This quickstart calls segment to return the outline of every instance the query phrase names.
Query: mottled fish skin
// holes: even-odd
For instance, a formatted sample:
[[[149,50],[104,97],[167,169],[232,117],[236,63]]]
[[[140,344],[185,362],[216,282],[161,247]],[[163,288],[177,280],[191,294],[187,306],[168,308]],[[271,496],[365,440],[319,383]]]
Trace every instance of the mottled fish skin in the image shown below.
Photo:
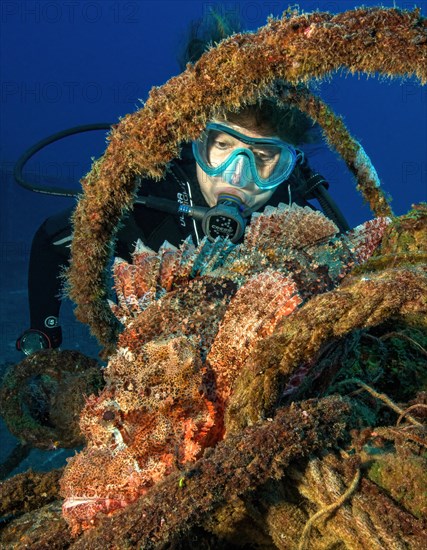
[[[234,383],[258,341],[273,333],[278,322],[315,295],[335,288],[354,265],[366,260],[378,245],[389,220],[380,218],[367,222],[345,235],[338,235],[338,228],[322,214],[307,207],[280,205],[276,208],[267,207],[262,214],[254,214],[242,244],[234,245],[227,240],[204,241],[196,248],[189,238],[178,249],[166,242],[157,254],[138,241],[130,264],[117,258],[113,267],[117,303],[111,303],[112,310],[123,326],[116,351],[105,370],[106,387],[100,395],[89,397],[81,416],[80,424],[88,446],[69,461],[61,482],[61,493],[64,498],[63,513],[75,534],[94,525],[99,514],[111,514],[132,502],[177,468],[200,457],[206,447],[213,446],[224,437],[224,414]]]

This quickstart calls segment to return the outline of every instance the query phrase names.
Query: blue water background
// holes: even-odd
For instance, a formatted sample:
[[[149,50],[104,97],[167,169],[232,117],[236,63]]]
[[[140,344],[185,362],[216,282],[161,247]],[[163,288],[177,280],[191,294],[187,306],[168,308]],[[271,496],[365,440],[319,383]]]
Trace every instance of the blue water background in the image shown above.
[[[190,21],[206,14],[218,2],[94,0],[78,1],[17,1],[3,0],[0,4],[0,65],[1,69],[0,158],[1,184],[0,217],[0,256],[2,264],[0,275],[0,364],[15,363],[21,358],[14,348],[15,337],[28,326],[26,283],[27,263],[32,236],[44,218],[72,204],[73,200],[36,194],[20,188],[13,181],[11,173],[16,159],[30,146],[49,135],[69,127],[96,122],[116,122],[122,116],[139,108],[152,86],[159,86],[180,72],[176,56],[183,44]],[[406,212],[412,204],[427,199],[427,87],[421,87],[414,79],[398,80],[352,75],[343,71],[318,86],[318,93],[343,117],[349,129],[362,144],[376,168],[384,188],[393,198],[392,208],[398,215]],[[94,132],[72,137],[41,152],[28,164],[26,172],[32,182],[79,189],[78,181],[90,168],[91,158],[100,156],[105,147],[105,132]],[[357,225],[372,215],[356,190],[354,181],[337,155],[324,146],[309,161],[330,183],[330,190],[352,226]],[[273,1],[222,2],[222,11],[231,11],[239,15],[246,29],[253,30],[265,24],[268,15],[279,16],[289,3]],[[72,305],[66,303],[62,316],[64,331],[64,348],[75,348],[96,356],[97,347],[86,328],[73,320]],[[360,5],[351,1],[300,1],[298,6],[305,11],[322,10],[337,12]],[[1,425],[0,463],[16,442]],[[50,455],[34,453],[32,462],[50,467]],[[414,2],[395,2],[399,8],[413,9]],[[427,16],[426,0],[416,3]],[[382,6],[393,7],[394,1],[383,1]],[[370,0],[363,3],[366,7],[379,4]]]

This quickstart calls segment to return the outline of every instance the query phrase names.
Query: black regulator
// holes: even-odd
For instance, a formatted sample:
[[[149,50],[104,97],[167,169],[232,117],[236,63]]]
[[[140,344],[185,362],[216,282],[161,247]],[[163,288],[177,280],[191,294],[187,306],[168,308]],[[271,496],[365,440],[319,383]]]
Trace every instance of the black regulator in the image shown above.
[[[232,243],[238,242],[244,233],[247,221],[243,214],[244,212],[244,207],[240,200],[234,197],[223,195],[219,197],[218,204],[211,208],[207,209],[201,221],[203,230],[208,239],[212,241],[218,237],[229,238]]]
[[[147,207],[177,215],[186,215],[201,222],[202,228],[205,234],[210,241],[214,241],[217,237],[228,238],[231,242],[236,243],[240,240],[244,233],[247,222],[250,212],[237,197],[225,195],[220,195],[217,203],[213,208],[205,207],[184,205],[172,200],[154,196],[138,197],[135,201],[136,204],[141,204]]]

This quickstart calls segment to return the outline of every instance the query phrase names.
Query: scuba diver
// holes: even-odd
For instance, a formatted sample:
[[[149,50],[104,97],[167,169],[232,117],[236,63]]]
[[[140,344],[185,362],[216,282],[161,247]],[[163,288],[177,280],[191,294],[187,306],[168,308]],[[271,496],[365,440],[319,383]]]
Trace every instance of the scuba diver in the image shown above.
[[[209,122],[199,139],[191,144],[183,144],[180,157],[169,164],[163,179],[159,181],[143,179],[139,182],[138,195],[133,208],[124,219],[116,236],[115,255],[128,261],[138,239],[153,250],[158,250],[165,240],[178,247],[189,235],[197,245],[206,235],[211,241],[219,236],[228,238],[233,242],[239,242],[252,213],[267,205],[276,206],[281,202],[314,208],[309,201],[316,198],[324,213],[335,222],[341,231],[349,230],[349,226],[327,191],[328,185],[322,176],[312,171],[299,145],[312,141],[313,125],[306,115],[292,107],[279,104],[271,97],[249,106],[235,112],[230,112]],[[60,274],[69,261],[72,236],[71,218],[74,207],[70,208],[47,219],[37,231],[33,239],[30,257],[28,283],[30,318],[30,327],[16,340],[17,349],[28,355],[38,350],[59,347],[62,342],[62,331],[59,321],[61,286]],[[186,61],[195,61],[205,49],[209,41],[194,37],[187,48]]]

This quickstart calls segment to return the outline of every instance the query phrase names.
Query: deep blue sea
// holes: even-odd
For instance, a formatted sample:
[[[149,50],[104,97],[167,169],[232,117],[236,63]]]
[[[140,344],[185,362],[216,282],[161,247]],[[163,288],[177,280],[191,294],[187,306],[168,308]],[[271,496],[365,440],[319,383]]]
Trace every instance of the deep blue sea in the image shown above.
[[[27,294],[27,266],[32,236],[45,218],[73,204],[73,199],[33,193],[17,186],[12,177],[13,164],[25,150],[47,136],[74,126],[99,122],[116,122],[122,116],[139,108],[152,86],[159,86],[180,72],[177,56],[185,41],[190,21],[204,16],[215,6],[220,13],[232,12],[240,18],[244,29],[251,31],[265,24],[269,15],[279,17],[289,3],[276,0],[207,1],[77,0],[0,0],[1,101],[0,106],[0,170],[1,174],[0,223],[0,369],[23,359],[15,349],[15,339],[28,325]],[[392,206],[396,214],[405,213],[413,203],[427,200],[427,86],[421,87],[414,79],[398,80],[347,74],[344,70],[316,87],[316,91],[341,116],[352,133],[362,144],[378,173],[383,187],[393,198]],[[100,156],[105,147],[105,132],[99,131],[71,137],[51,146],[34,157],[25,169],[28,179],[37,185],[51,185],[78,190],[80,178],[89,170],[92,158]],[[340,159],[324,145],[310,159],[310,163],[330,182],[330,191],[353,227],[372,216],[355,189],[355,182]],[[64,349],[77,349],[96,357],[98,348],[85,327],[73,320],[72,304],[66,303],[63,309]],[[35,452],[19,467],[22,471],[30,466],[49,468],[62,462],[66,452]],[[297,4],[303,11],[324,10],[339,12],[361,5],[352,1],[301,1]],[[0,424],[0,464],[18,442],[8,432],[4,424]],[[413,9],[415,2],[385,0],[383,6]],[[416,3],[427,17],[427,1],[421,0]],[[363,6],[376,6],[378,2],[365,0]]]

